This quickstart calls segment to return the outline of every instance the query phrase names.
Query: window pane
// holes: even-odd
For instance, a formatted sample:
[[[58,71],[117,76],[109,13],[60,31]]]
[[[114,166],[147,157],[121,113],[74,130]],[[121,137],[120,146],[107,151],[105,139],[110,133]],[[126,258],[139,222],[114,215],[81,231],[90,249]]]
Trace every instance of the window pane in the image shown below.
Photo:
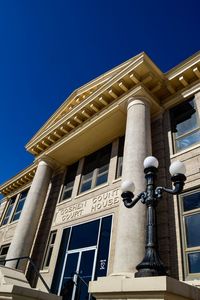
[[[89,173],[83,175],[82,178],[83,183],[84,182],[88,180],[91,180],[93,175],[93,172],[89,172]]]
[[[96,186],[97,186],[106,182],[107,182],[108,174],[108,173],[101,175],[97,177],[96,182]]]
[[[200,141],[200,131],[198,130],[199,126],[198,122],[197,111],[195,105],[195,101],[196,100],[192,99],[190,100],[185,102],[177,106],[173,109],[171,111],[172,131],[174,134],[176,145],[177,150],[181,150],[187,148],[187,147]]]
[[[92,188],[91,187],[92,182],[90,179],[90,181],[83,183],[82,183],[81,187],[80,192],[83,192],[88,190]]]
[[[200,236],[199,232],[200,224],[200,213],[189,216],[186,216],[185,219],[186,233],[187,243],[187,247],[192,247],[199,246],[200,244]]]
[[[69,248],[69,250],[75,249],[92,246],[97,244],[98,231],[99,227],[99,220],[97,220],[91,222],[76,226],[73,227],[72,230],[71,238]]]
[[[44,268],[49,266],[52,254],[54,244],[56,236],[56,232],[51,232],[49,239],[48,245],[46,251],[45,257],[44,266],[43,265]]]
[[[196,252],[194,253],[189,253],[188,255],[189,271],[191,273],[200,273],[200,252]]]
[[[96,175],[98,178],[98,174],[108,171],[110,159],[111,149],[111,144],[110,144],[91,154],[85,158],[84,166],[83,169],[83,173],[80,188],[80,192],[82,192],[90,189],[95,187],[95,186],[105,182],[105,178],[107,182],[107,180],[106,176],[103,177],[97,180]],[[97,172],[94,171],[97,170]],[[88,182],[85,181],[88,180]]]
[[[67,228],[63,230],[63,233],[60,247],[58,255],[55,269],[54,273],[53,280],[51,288],[51,292],[57,294],[60,282],[61,276],[65,258],[68,241],[69,236],[70,232],[70,228]]]
[[[112,218],[113,217],[109,216],[102,219],[101,231],[100,233],[99,248],[97,258],[96,268],[95,273],[95,279],[96,281],[97,277],[104,276],[106,276],[107,272],[108,262],[109,246],[110,242],[110,234],[111,230]]]
[[[116,178],[120,177],[122,175],[122,171],[123,157],[124,145],[125,137],[123,136],[124,137],[120,137],[119,140],[118,153],[117,168],[116,174]]]
[[[77,281],[77,285],[75,299],[84,300],[90,299],[89,298],[88,289],[89,281],[91,281],[92,277],[93,264],[94,260],[94,256],[95,252],[94,250],[89,250],[91,251],[86,251],[82,253],[80,266],[79,271],[80,277],[78,277]]]
[[[16,212],[18,213],[15,213],[12,219],[12,223],[13,222],[19,219],[20,215],[21,212]]]
[[[61,201],[65,200],[71,197],[73,189],[75,179],[77,171],[78,163],[78,161],[70,166],[68,166],[66,175],[64,184],[63,191],[61,199]]]
[[[5,265],[5,261],[4,261],[6,258],[8,252],[9,246],[10,245],[5,245],[1,247],[0,250],[0,265]]]
[[[172,110],[174,127],[173,129],[176,136],[177,137],[190,131],[196,128],[197,126],[197,121],[196,110],[194,104],[194,99],[187,101],[179,105]]]
[[[200,192],[196,192],[198,193],[191,194],[183,197],[183,204],[184,210],[185,212],[191,210],[195,209],[200,208]]]
[[[20,197],[17,204],[14,214],[12,218],[12,221],[11,222],[15,221],[19,219],[24,205],[28,192],[28,190],[25,191],[20,194]]]
[[[102,173],[108,172],[109,164],[105,164],[107,165],[101,166],[98,170],[98,175]]]
[[[52,255],[53,247],[51,247],[48,252],[47,259],[46,260],[45,267],[48,267],[50,263],[51,255]]]
[[[16,198],[15,196],[13,199],[12,197],[9,201],[9,204],[3,220],[1,225],[3,225],[7,224],[8,221],[12,211]]]
[[[186,148],[193,144],[194,144],[200,141],[200,130],[197,131],[186,136],[181,138],[176,141],[177,149],[177,150],[181,150]]]
[[[66,190],[63,192],[63,196],[62,200],[64,200],[70,198],[72,194],[72,189],[68,189],[70,190]]]
[[[20,199],[16,209],[16,212],[18,212],[22,210],[25,200],[26,199],[22,199],[21,201]]]
[[[2,246],[1,250],[0,251],[0,255],[4,255],[7,254],[9,247],[10,246]]]

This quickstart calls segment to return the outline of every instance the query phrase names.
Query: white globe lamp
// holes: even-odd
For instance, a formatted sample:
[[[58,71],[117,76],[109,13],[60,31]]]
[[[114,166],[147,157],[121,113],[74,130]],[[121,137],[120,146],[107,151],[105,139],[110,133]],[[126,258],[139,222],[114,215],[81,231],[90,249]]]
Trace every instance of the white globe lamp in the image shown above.
[[[185,175],[186,171],[186,167],[185,167],[184,163],[180,162],[182,161],[176,160],[178,161],[175,161],[171,164],[169,168],[169,173],[170,171],[171,176],[173,176],[177,174],[181,174]]]
[[[156,158],[153,156],[149,156],[147,157],[146,157],[143,164],[144,164],[144,169],[152,167],[157,168],[158,168],[159,163],[157,159],[158,158]]]

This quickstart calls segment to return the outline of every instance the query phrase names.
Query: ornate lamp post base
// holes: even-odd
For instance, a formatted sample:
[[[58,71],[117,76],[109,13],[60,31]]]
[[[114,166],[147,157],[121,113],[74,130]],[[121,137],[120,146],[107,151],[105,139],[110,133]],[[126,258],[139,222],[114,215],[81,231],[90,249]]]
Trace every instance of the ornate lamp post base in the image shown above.
[[[167,275],[165,268],[159,256],[157,249],[156,219],[156,207],[159,201],[162,197],[162,193],[165,192],[176,195],[180,193],[183,189],[184,183],[186,179],[185,174],[185,166],[181,162],[177,161],[173,163],[170,167],[171,179],[174,185],[174,189],[170,189],[162,187],[155,188],[154,184],[156,176],[158,166],[158,162],[156,158],[152,157],[147,157],[144,161],[144,170],[146,181],[146,191],[142,192],[134,199],[134,193],[133,195],[134,185],[132,182],[126,181],[122,184],[122,197],[124,204],[127,208],[131,208],[136,205],[139,200],[146,205],[147,209],[146,241],[145,252],[144,258],[140,264],[135,268],[139,271],[135,273],[135,277],[143,277],[162,276]]]
[[[167,275],[165,268],[156,250],[148,248],[146,251],[145,256],[143,260],[136,268],[139,271],[135,273],[135,277],[144,277],[159,276],[163,276]]]

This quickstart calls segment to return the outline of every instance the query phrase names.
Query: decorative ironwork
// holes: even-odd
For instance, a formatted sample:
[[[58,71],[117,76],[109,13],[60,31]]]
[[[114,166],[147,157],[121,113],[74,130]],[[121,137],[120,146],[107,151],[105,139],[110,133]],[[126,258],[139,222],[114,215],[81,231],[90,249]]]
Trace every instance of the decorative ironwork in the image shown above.
[[[136,266],[137,272],[135,273],[135,277],[140,277],[157,276],[166,275],[166,271],[164,266],[159,256],[157,249],[156,224],[156,207],[159,201],[162,197],[163,192],[166,192],[175,195],[179,194],[183,189],[184,183],[186,179],[185,175],[181,174],[176,174],[171,177],[174,187],[173,189],[163,188],[165,187],[159,187],[155,188],[155,180],[157,171],[157,167],[150,166],[144,169],[145,176],[146,180],[146,191],[141,193],[134,199],[134,195],[132,191],[123,191],[121,195],[125,206],[128,208],[134,207],[137,203],[139,201],[146,205],[147,209],[146,239],[145,254],[143,259],[141,263]]]

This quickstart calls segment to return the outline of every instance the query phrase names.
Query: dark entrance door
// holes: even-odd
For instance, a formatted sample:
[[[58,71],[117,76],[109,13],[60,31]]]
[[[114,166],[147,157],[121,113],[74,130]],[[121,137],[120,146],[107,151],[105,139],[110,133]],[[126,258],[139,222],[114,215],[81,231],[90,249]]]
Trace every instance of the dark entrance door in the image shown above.
[[[77,252],[73,251],[66,254],[66,260],[65,264],[63,268],[62,282],[60,286],[60,295],[63,295],[64,300],[88,300],[88,286],[89,282],[93,279],[94,275],[94,271],[95,259],[96,249],[86,249],[82,248]]]
[[[63,232],[61,243],[51,288],[51,292],[60,295],[62,294],[64,300],[89,300],[88,289],[88,285],[89,281],[98,279],[96,277],[106,276],[107,272],[111,229],[112,221],[112,216],[107,216],[99,219],[69,227],[64,229]]]

